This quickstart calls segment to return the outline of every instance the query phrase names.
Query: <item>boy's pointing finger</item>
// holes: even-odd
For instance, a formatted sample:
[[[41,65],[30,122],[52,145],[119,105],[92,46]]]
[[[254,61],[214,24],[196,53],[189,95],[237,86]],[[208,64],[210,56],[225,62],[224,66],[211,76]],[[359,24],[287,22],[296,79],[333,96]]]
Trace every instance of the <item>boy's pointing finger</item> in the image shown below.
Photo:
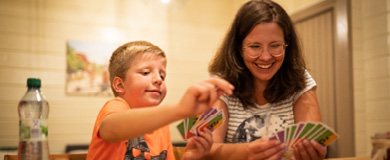
[[[208,79],[208,82],[213,84],[216,88],[216,90],[221,91],[229,95],[233,94],[234,86],[227,81],[223,79],[216,77],[212,77]]]

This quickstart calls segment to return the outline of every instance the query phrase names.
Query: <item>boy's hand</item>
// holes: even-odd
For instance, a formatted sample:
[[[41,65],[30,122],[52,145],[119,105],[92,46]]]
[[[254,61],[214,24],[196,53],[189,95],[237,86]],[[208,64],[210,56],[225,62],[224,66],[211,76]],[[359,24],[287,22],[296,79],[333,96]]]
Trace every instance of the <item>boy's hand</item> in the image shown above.
[[[201,135],[199,136],[195,136],[189,139],[186,146],[185,151],[182,157],[182,160],[196,160],[200,159],[209,153],[213,143],[213,139],[212,136],[211,131],[205,128],[204,130],[199,133]]]
[[[213,105],[219,98],[223,93],[230,95],[233,93],[234,87],[227,81],[223,79],[216,77],[212,77],[214,78],[209,78],[205,80],[197,82],[191,85],[187,90],[180,101],[177,107],[179,111],[184,117],[188,117],[196,115],[201,114],[207,110],[207,109],[212,107]]]

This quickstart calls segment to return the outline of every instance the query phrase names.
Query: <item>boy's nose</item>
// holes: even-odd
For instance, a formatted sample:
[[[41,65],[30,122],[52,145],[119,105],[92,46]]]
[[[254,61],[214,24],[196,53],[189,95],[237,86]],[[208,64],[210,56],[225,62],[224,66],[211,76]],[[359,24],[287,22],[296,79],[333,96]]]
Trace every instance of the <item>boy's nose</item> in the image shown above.
[[[154,84],[161,84],[163,80],[162,79],[160,76],[154,76],[153,81]]]

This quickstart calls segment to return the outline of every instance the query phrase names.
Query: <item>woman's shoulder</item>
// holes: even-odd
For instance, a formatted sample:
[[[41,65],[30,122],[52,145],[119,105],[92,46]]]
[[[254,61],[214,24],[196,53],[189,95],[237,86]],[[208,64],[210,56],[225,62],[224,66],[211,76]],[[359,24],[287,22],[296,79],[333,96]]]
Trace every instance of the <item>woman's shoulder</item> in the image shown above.
[[[296,101],[301,95],[310,90],[316,87],[317,85],[314,79],[311,75],[307,70],[305,70],[304,77],[305,77],[305,81],[306,85],[305,86],[301,91],[297,92],[291,97],[293,101]]]
[[[304,74],[306,85],[304,89],[303,88],[302,92],[307,92],[307,91],[312,89],[313,87],[317,86],[316,82],[315,81],[311,75],[306,69]]]
[[[233,95],[232,96],[226,95],[225,94],[221,96],[220,99],[225,103],[227,108],[229,109],[238,110],[242,110],[243,106],[241,102],[238,97],[237,97]]]
[[[227,104],[231,103],[235,103],[240,102],[239,98],[233,95],[229,96],[229,95],[224,94],[219,98]]]

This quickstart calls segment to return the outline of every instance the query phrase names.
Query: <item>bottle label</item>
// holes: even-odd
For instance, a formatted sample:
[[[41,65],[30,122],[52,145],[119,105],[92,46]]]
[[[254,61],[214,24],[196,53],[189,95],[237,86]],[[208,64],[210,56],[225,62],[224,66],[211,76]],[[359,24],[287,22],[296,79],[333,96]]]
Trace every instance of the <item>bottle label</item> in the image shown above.
[[[47,140],[48,132],[47,120],[45,119],[27,119],[19,121],[19,132],[20,140],[34,140],[32,141],[39,140]]]

